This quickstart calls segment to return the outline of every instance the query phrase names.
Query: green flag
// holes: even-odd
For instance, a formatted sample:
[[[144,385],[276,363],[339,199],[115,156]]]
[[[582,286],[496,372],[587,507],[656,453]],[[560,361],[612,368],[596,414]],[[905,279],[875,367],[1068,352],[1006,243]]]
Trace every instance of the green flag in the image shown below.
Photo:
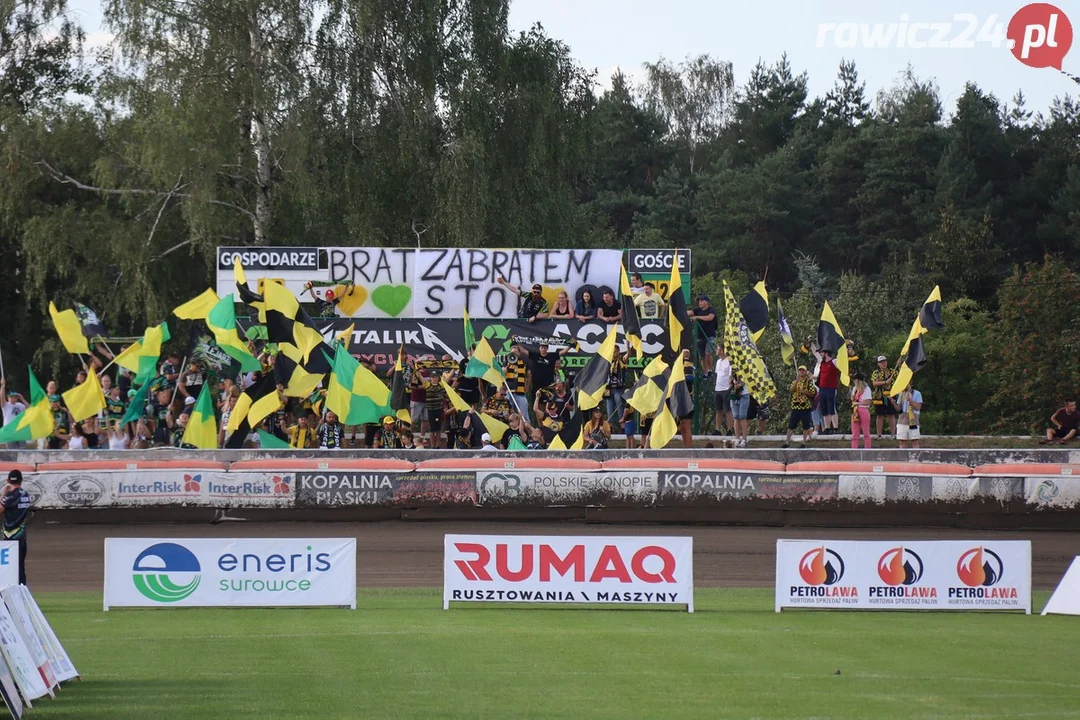
[[[248,350],[246,345],[238,336],[233,295],[229,294],[220,300],[209,312],[206,317],[206,324],[213,334],[219,347],[240,363],[242,369],[246,372],[255,372],[261,369],[260,363]]]
[[[142,416],[147,404],[148,400],[150,384],[153,376],[152,371],[148,372],[135,378],[134,383],[141,385],[128,404],[128,408],[121,422],[125,424],[138,421]]]
[[[291,449],[289,443],[282,440],[276,436],[260,429],[257,432],[261,449]]]

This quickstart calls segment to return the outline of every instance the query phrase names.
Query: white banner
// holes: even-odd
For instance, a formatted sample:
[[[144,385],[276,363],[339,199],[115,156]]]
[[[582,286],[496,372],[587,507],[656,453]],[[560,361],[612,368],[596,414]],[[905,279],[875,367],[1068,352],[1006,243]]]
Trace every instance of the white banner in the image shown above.
[[[1029,541],[915,541],[909,542],[793,540],[777,540],[775,607],[777,613],[784,607],[895,610],[1022,610],[1031,613],[1031,545]]]
[[[50,691],[58,685],[57,679],[52,669],[48,654],[42,641],[38,634],[29,610],[17,589],[18,585],[7,587],[0,592],[3,598],[3,602],[9,612],[22,639],[46,686]]]
[[[23,603],[49,658],[50,665],[55,675],[56,680],[63,682],[79,677],[79,674],[29,590],[24,585],[16,585],[9,588],[4,592],[11,591],[18,602]]]
[[[0,588],[19,584],[19,564],[18,541],[0,541]]]
[[[18,630],[15,622],[4,603],[0,603],[0,647],[20,693],[29,705],[32,700],[51,693],[34,662],[29,651]]]
[[[105,582],[104,607],[167,607],[216,606],[257,607],[348,606],[355,609],[356,585],[356,538],[276,539],[175,539],[107,538],[105,542]]]
[[[324,300],[327,289],[354,287],[346,302],[352,312],[345,312],[339,302],[337,314],[360,318],[461,318],[466,310],[472,318],[503,318],[516,316],[517,299],[496,281],[500,276],[526,291],[535,283],[543,285],[550,304],[561,290],[567,291],[573,301],[575,291],[583,285],[606,286],[618,290],[622,254],[620,250],[450,249],[381,248],[371,247],[291,248],[223,248],[218,248],[217,289],[219,296],[237,292],[233,276],[233,260],[238,254],[248,271],[249,286],[254,290],[259,279],[278,279],[304,302],[313,302],[305,283],[316,282],[315,294]]]
[[[692,537],[610,537],[446,535],[444,542],[444,610],[453,602],[510,602],[598,604],[686,605],[688,612],[693,612],[693,554]]]
[[[1042,611],[1041,615],[1058,614],[1080,616],[1080,555],[1073,560],[1062,579]]]
[[[295,474],[288,472],[229,472],[178,468],[105,471],[47,471],[28,475],[25,482],[37,507],[71,509],[111,506],[178,505],[246,507],[285,507],[293,505]]]
[[[1071,508],[1080,504],[1080,477],[1058,476],[1040,476],[1024,478],[1024,495],[1028,504],[1064,508]]]
[[[0,694],[3,698],[3,700],[14,720],[21,720],[25,709],[14,679],[4,657],[2,652],[0,652]]]
[[[477,491],[480,502],[527,502],[532,501],[552,502],[597,499],[623,499],[641,501],[650,501],[655,497],[658,487],[658,473],[654,471],[614,471],[592,472],[552,471],[521,471],[512,470],[480,471],[476,473]]]

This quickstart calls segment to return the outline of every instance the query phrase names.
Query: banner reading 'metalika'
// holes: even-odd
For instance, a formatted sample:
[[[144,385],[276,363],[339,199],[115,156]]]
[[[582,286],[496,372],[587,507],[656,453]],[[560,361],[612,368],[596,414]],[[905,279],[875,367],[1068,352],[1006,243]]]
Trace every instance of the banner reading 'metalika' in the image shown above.
[[[528,289],[534,282],[543,285],[549,304],[553,304],[560,290],[573,295],[583,286],[618,288],[622,254],[620,250],[439,249],[329,247],[325,248],[218,248],[217,290],[223,296],[235,291],[234,261],[238,255],[254,281],[264,277],[280,281],[304,302],[339,299],[326,297],[326,291],[354,286],[350,296],[350,308],[355,307],[352,318],[430,318],[461,319],[466,312],[473,318],[515,317],[519,298],[497,281],[501,277],[513,285]]]

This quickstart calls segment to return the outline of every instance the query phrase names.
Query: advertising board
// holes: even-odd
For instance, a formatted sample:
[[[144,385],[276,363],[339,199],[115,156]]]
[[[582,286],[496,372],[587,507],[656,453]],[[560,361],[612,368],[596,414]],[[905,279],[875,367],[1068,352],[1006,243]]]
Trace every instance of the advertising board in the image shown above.
[[[224,539],[192,539],[106,538],[105,543],[105,577],[104,610],[114,607],[193,607],[197,606],[268,607],[355,606],[356,588],[356,538]]]

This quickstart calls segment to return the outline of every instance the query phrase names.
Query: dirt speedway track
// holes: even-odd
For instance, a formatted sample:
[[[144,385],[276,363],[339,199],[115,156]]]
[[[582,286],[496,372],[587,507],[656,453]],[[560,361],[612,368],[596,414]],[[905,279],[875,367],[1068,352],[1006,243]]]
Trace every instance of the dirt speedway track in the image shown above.
[[[775,568],[775,542],[778,538],[848,540],[952,540],[969,539],[1032,540],[1034,589],[1054,589],[1071,560],[1080,553],[1080,532],[978,531],[939,529],[762,528],[744,527],[599,525],[576,522],[471,522],[449,521],[413,522],[388,521],[380,522],[233,522],[216,525],[204,524],[81,525],[39,521],[31,526],[27,564],[28,583],[35,592],[101,591],[103,575],[103,542],[106,537],[357,537],[357,582],[360,587],[442,586],[442,550],[444,533],[544,535],[691,535],[694,539],[694,582],[699,587],[772,587]]]

